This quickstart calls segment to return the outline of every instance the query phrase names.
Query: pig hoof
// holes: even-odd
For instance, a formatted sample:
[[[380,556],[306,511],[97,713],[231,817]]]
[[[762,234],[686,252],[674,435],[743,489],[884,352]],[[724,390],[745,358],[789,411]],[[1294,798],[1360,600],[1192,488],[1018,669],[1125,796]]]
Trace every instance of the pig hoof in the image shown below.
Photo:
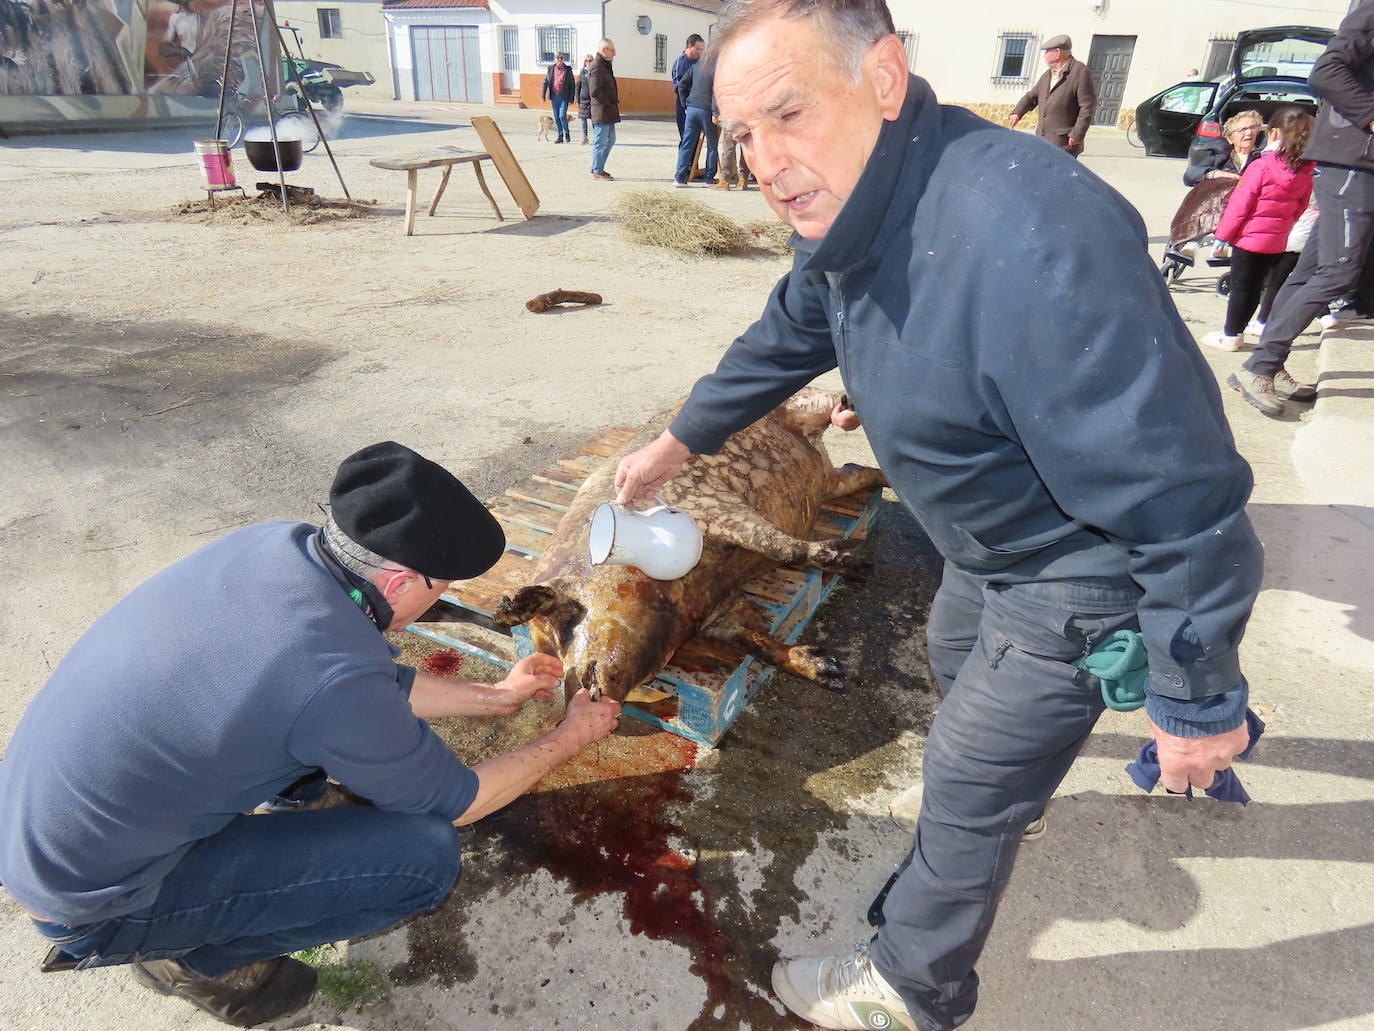
[[[829,542],[816,550],[811,563],[824,571],[842,574],[851,579],[862,580],[864,575],[872,570],[873,561],[869,553],[852,550],[858,546],[855,542]]]
[[[825,650],[818,646],[794,646],[788,650],[788,668],[830,690],[844,690],[844,670],[842,664],[835,658],[826,654]]]

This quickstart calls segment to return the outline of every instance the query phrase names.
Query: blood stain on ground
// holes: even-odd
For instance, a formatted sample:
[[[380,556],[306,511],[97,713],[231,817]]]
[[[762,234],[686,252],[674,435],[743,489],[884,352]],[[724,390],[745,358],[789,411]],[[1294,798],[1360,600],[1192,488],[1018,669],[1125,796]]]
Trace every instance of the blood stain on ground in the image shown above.
[[[431,653],[421,661],[421,670],[425,673],[438,676],[446,676],[456,674],[461,670],[465,656],[456,650],[446,649]]]

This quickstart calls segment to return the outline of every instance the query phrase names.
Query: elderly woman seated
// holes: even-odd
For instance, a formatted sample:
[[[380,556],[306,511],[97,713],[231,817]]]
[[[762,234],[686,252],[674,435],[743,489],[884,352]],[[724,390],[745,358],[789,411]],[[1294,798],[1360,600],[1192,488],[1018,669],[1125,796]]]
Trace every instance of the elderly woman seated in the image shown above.
[[[1191,187],[1205,180],[1225,177],[1238,178],[1252,157],[1258,156],[1264,144],[1264,118],[1258,110],[1243,110],[1229,118],[1224,125],[1222,138],[1210,141],[1205,152],[1189,165],[1183,176],[1184,184]]]

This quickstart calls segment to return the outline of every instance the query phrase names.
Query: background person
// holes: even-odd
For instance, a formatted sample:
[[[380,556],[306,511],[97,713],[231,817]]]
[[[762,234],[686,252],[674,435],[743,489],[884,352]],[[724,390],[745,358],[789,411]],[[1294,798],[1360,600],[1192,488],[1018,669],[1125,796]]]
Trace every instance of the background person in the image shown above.
[[[1031,109],[1039,110],[1037,134],[1075,157],[1081,154],[1084,140],[1097,104],[1096,87],[1089,70],[1083,63],[1072,57],[1070,36],[1060,34],[1050,38],[1042,48],[1047,68],[1034,87],[1023,96],[1008,119],[1008,125],[1014,128]]]
[[[1222,139],[1207,141],[1206,149],[1183,172],[1184,185],[1192,187],[1205,180],[1239,177],[1251,157],[1257,156],[1263,150],[1265,128],[1263,116],[1256,110],[1246,110],[1234,115],[1225,122]]]
[[[578,111],[582,132],[582,144],[587,146],[590,142],[590,121],[592,113],[589,74],[594,61],[593,55],[587,54],[584,59],[578,78],[577,91]]]
[[[709,57],[688,69],[679,85],[679,93],[686,107],[685,127],[680,140],[675,173],[675,185],[686,188],[690,183],[698,141],[704,137],[706,153],[702,182],[708,185],[716,184],[719,129],[712,114],[713,100],[714,59]]]
[[[612,62],[616,54],[616,48],[611,40],[602,38],[588,78],[589,82],[588,91],[592,107],[593,143],[591,177],[605,181],[613,181],[613,177],[606,171],[605,164],[616,139],[616,125],[620,120],[618,85],[614,74]]]
[[[1293,105],[1277,109],[1268,126],[1267,149],[1240,178],[1214,234],[1218,241],[1231,245],[1231,283],[1224,326],[1220,332],[1205,335],[1201,342],[1217,350],[1236,351],[1243,347],[1246,326],[1260,303],[1267,281],[1283,257],[1292,229],[1308,206],[1312,192],[1312,163],[1301,159],[1313,127],[1313,117]]]
[[[1374,4],[1363,4],[1347,15],[1309,75],[1309,84],[1323,99],[1305,157],[1317,163],[1314,191],[1319,212],[1314,234],[1276,300],[1258,347],[1239,370],[1229,376],[1226,382],[1264,415],[1279,417],[1287,411],[1285,401],[1315,400],[1316,388],[1294,381],[1284,368],[1293,341],[1316,317],[1328,314],[1330,304],[1356,289],[1374,238],[1374,85]]]
[[[671,70],[671,81],[675,98],[675,120],[678,130],[680,143],[684,132],[686,107],[679,89],[681,81],[689,69],[700,60],[705,44],[703,37],[694,33],[687,37],[686,45],[682,54],[675,60]]]
[[[779,282],[761,314],[698,384],[667,431],[617,466],[618,500],[649,496],[692,454],[715,453],[727,439],[815,377],[838,368],[884,473],[947,562],[927,628],[929,659],[943,698],[923,750],[924,795],[912,861],[883,904],[884,925],[872,942],[848,954],[781,960],[773,970],[774,990],[791,1011],[823,1027],[948,1030],[970,1019],[980,983],[975,972],[1024,830],[1054,792],[1104,709],[1100,683],[1073,664],[1117,631],[1139,633],[1150,662],[1144,705],[1168,790],[1208,785],[1248,746],[1245,681],[1237,652],[1260,582],[1262,555],[1245,513],[1252,475],[1231,441],[1216,384],[1148,254],[1146,230],[1135,208],[1094,175],[1073,175],[1066,155],[937,100],[927,83],[908,74],[906,53],[882,0],[756,0],[727,5],[714,33],[715,87],[723,127],[740,141],[765,200],[799,234],[792,271]]]
[[[28,707],[0,764],[0,881],[46,936],[83,967],[128,964],[139,984],[185,1000],[231,1025],[248,1026],[294,1012],[314,994],[315,972],[286,953],[380,930],[442,901],[460,871],[456,830],[512,802],[550,769],[612,730],[619,706],[574,696],[561,725],[538,741],[468,768],[424,721],[436,717],[512,715],[531,697],[550,695],[563,671],[556,657],[531,656],[496,685],[430,676],[401,665],[382,632],[403,628],[430,608],[452,580],[477,577],[501,557],[505,539],[498,523],[454,476],[407,448],[388,440],[345,458],[333,482],[331,516],[324,528],[287,521],[250,526],[223,537],[152,577],[105,614],[76,642]],[[245,816],[267,798],[277,810],[301,800],[303,785],[322,792],[326,773],[374,805]]]
[[[557,53],[554,64],[547,71],[541,90],[541,100],[551,100],[557,138],[554,143],[570,142],[570,133],[567,113],[569,105],[576,96],[577,86],[573,71],[566,63],[567,54]]]

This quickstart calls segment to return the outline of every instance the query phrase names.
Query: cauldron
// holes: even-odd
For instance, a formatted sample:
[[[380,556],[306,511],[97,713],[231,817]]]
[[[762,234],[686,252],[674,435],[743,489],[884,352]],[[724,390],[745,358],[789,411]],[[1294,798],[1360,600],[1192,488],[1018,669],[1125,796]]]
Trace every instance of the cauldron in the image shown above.
[[[276,155],[274,156],[272,140],[244,140],[245,155],[255,169],[265,172],[290,172],[300,168],[303,158],[302,141],[298,138],[287,138],[278,136]]]

